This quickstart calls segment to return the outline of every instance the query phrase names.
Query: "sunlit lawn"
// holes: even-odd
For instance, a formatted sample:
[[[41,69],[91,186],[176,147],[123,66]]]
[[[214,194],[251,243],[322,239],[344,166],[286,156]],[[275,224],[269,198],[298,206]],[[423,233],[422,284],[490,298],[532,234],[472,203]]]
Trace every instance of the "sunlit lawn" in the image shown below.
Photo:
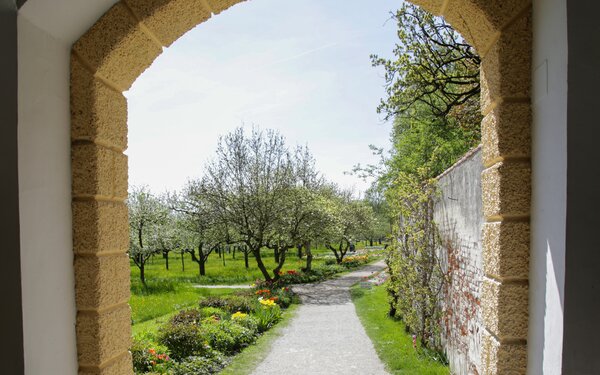
[[[184,254],[184,262],[182,266],[181,255],[170,253],[169,258],[169,270],[166,270],[165,261],[160,255],[155,256],[146,266],[145,276],[149,283],[153,281],[167,280],[178,282],[185,282],[206,285],[229,285],[248,284],[263,277],[260,271],[257,267],[255,259],[250,255],[249,260],[249,269],[245,268],[243,254],[238,252],[233,260],[233,254],[225,254],[225,259],[221,258],[215,253],[211,254],[206,264],[206,276],[199,276],[199,265],[192,261],[189,254]],[[305,258],[299,259],[295,250],[292,249],[288,252],[283,270],[298,270],[305,266]],[[312,250],[314,256],[313,267],[323,264],[324,260],[323,256],[331,254],[329,250],[322,248]],[[272,251],[264,250],[262,254],[263,261],[270,272],[276,266]],[[131,270],[132,290],[139,287],[139,269],[131,262]]]
[[[356,285],[352,290],[352,298],[361,321],[373,343],[378,355],[384,363],[388,371],[393,374],[420,375],[446,375],[450,373],[449,368],[441,363],[432,355],[425,350],[413,348],[411,335],[406,333],[404,324],[399,320],[391,318],[387,315],[388,309],[386,286],[379,286],[372,289],[363,289]]]

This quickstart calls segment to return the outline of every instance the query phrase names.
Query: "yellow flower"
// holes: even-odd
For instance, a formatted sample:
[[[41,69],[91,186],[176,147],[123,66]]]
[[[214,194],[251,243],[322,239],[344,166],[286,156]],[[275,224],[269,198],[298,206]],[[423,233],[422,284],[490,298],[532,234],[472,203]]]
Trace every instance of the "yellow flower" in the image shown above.
[[[276,303],[272,300],[268,299],[264,299],[259,301],[263,306],[268,307],[274,306]]]
[[[244,318],[248,316],[248,314],[247,314],[239,311],[233,314],[232,314],[231,318],[235,320],[236,319],[240,319]]]

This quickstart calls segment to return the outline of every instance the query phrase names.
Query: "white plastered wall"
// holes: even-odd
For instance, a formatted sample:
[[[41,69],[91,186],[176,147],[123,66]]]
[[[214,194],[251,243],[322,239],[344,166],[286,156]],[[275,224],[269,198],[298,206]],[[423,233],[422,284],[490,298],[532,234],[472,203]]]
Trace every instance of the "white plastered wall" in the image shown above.
[[[70,117],[69,102],[69,57],[71,45],[116,1],[112,0],[29,0],[19,12],[18,24],[19,92],[19,193],[21,240],[21,257],[25,374],[54,374],[69,375],[77,373],[74,284],[71,227]]]
[[[565,0],[533,0],[533,76],[532,106],[533,112],[532,137],[532,224],[530,272],[530,295],[528,352],[528,373],[550,375],[561,374],[562,358],[565,255],[567,164],[567,57],[567,14]]]

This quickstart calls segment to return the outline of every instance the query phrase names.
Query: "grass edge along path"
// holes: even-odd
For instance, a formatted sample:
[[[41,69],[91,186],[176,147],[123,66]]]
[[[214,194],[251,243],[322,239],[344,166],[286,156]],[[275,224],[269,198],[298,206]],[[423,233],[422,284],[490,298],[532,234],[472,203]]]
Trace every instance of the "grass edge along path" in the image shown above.
[[[300,304],[294,303],[283,311],[282,318],[274,327],[265,332],[257,339],[255,343],[250,346],[243,349],[240,353],[235,355],[232,360],[219,374],[222,375],[246,375],[251,374],[254,370],[267,356],[271,349],[273,342],[282,335],[283,329],[288,326],[296,314]]]
[[[388,310],[387,294],[385,284],[368,289],[364,289],[358,284],[351,288],[352,300],[360,320],[375,348],[378,355],[385,365],[387,370],[392,374],[437,375],[447,375],[451,373],[448,367],[421,353],[413,348],[411,335],[406,333],[404,324],[399,320],[391,318],[387,315]]]

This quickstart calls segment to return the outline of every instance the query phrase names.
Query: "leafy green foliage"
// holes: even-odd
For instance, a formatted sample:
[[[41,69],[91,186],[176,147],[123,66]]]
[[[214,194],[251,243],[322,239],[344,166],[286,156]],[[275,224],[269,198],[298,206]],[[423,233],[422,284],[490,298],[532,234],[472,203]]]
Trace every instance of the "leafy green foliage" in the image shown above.
[[[152,344],[152,343],[146,340],[140,340],[134,338],[130,349],[132,356],[134,372],[139,373],[145,373],[149,371],[157,370],[157,367],[164,370],[172,366],[172,361],[168,354],[168,349],[164,346]]]
[[[387,98],[381,101],[378,111],[386,114],[386,120],[404,114],[416,103],[424,104],[435,117],[444,118],[449,115],[463,120],[464,126],[478,128],[479,121],[478,106],[480,88],[479,83],[479,71],[480,59],[473,48],[463,41],[462,37],[442,19],[434,16],[415,5],[405,4],[392,16],[397,22],[399,40],[394,50],[395,60],[384,59],[375,55],[371,56],[373,66],[383,66],[385,70],[386,88]]]
[[[230,295],[228,296],[211,296],[200,299],[198,303],[200,307],[208,307],[219,308],[229,312],[230,313],[234,313],[240,311],[246,313],[251,312],[254,307],[254,298],[247,296],[242,296]]]
[[[212,351],[203,356],[195,356],[189,357],[180,363],[174,366],[170,373],[174,375],[188,375],[192,374],[197,375],[209,375],[217,373],[226,366],[228,362],[228,358],[216,351]]]
[[[282,312],[280,307],[276,304],[269,306],[258,306],[255,311],[253,315],[257,319],[257,324],[258,332],[263,332],[269,329],[280,320],[282,316]]]
[[[241,325],[234,321],[230,320],[224,320],[220,321],[216,321],[213,323],[203,324],[201,329],[203,338],[207,341],[211,348],[226,354],[232,354],[251,344],[255,341],[257,330],[254,331],[245,326]]]
[[[160,328],[158,336],[158,342],[168,348],[173,359],[177,360],[181,360],[191,356],[200,356],[206,353],[211,349],[202,333],[200,327],[196,324],[174,323],[169,322]]]
[[[419,337],[423,343],[435,349],[441,349],[440,332],[440,320],[442,312],[440,303],[446,284],[446,277],[441,265],[438,253],[441,244],[435,223],[433,221],[433,198],[436,192],[435,180],[423,182],[411,175],[402,174],[397,177],[401,180],[391,190],[395,197],[394,208],[400,219],[397,227],[398,237],[390,249],[387,260],[390,274],[388,289],[390,296],[391,314],[401,318],[409,329]]]
[[[389,316],[386,304],[388,297],[385,284],[368,290],[355,286],[351,291],[352,298],[358,315],[379,356],[384,363],[388,371],[392,374],[421,375],[448,375],[450,371],[444,358],[426,349],[418,342],[414,348],[411,336],[402,320]]]

